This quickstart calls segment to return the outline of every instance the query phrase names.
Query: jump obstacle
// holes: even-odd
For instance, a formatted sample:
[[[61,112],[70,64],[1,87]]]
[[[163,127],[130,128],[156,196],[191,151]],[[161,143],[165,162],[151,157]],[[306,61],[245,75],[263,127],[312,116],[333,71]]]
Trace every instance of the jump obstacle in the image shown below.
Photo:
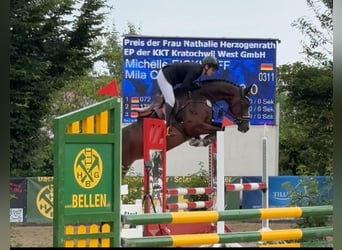
[[[151,236],[136,238],[122,238],[120,232],[123,218],[129,221],[132,215],[122,215],[120,206],[121,172],[120,156],[121,138],[121,98],[111,98],[79,110],[57,117],[54,121],[55,140],[54,147],[54,200],[59,202],[54,202],[53,231],[53,247],[90,247],[151,246],[178,246],[238,242],[302,239],[332,235],[333,227],[303,229],[275,230],[267,232],[246,232],[216,233],[189,235]],[[319,208],[289,208],[288,213],[296,215],[306,213],[319,216],[332,214],[332,205]],[[202,211],[212,213],[213,223],[219,219],[230,220],[231,215],[226,219],[223,211]],[[257,215],[248,210],[238,210],[236,216],[241,216],[244,220]],[[269,214],[272,219],[278,208],[271,210],[259,210],[260,218],[266,218]],[[193,221],[185,218],[190,215],[194,217],[197,212],[176,212],[175,218],[184,214],[184,222]],[[158,213],[156,214],[144,214],[140,216],[167,216],[169,213]],[[317,211],[308,213],[308,209],[312,209]],[[235,213],[230,210],[226,212]],[[204,214],[200,214],[202,219]]]
[[[224,153],[217,154],[217,147],[216,143],[212,143],[209,147],[209,166],[208,187],[184,188],[168,188],[166,181],[166,134],[165,121],[157,119],[145,118],[143,122],[144,124],[144,171],[145,209],[145,213],[169,212],[184,210],[201,209],[224,210],[224,191],[242,191],[259,190],[263,191],[264,198],[267,187],[267,168],[263,168],[262,183],[229,183],[224,186],[224,180],[216,177],[224,178],[223,165],[217,165],[217,157]],[[218,231],[217,226],[221,232],[231,232],[231,229],[223,223],[209,223],[181,225],[146,225],[144,229],[144,235],[149,236],[165,234],[179,234],[183,232],[192,233],[210,233]],[[204,194],[208,195],[208,200],[203,201],[167,203],[167,197],[182,195],[202,195]],[[219,149],[225,144],[221,142],[223,137],[218,134]]]
[[[212,195],[214,191],[214,187],[194,188],[167,188],[166,179],[166,129],[164,120],[145,118],[144,123],[144,189],[145,193],[144,198],[144,213],[154,213],[170,211],[188,210],[192,209],[211,208],[214,203],[212,199],[207,201],[179,202],[173,203],[166,203],[167,197],[189,194],[194,195],[198,195],[203,194]],[[205,233],[212,232],[215,230],[213,223],[199,223],[195,225],[193,224],[179,226],[175,225],[146,225],[144,228],[144,236],[178,234],[184,232],[194,233],[207,232]]]
[[[153,165],[150,159],[151,155],[150,151],[155,149],[150,145],[157,145],[157,149],[163,149],[161,145],[167,141],[163,138],[159,138],[155,135],[161,135],[165,134],[157,131],[161,129],[165,127],[163,121],[152,119],[145,119],[144,126],[146,132],[144,149],[145,161],[145,183],[146,191],[149,192],[148,187],[154,187],[151,184],[156,178],[148,173],[151,173],[150,169]],[[186,216],[189,216],[190,220],[188,221],[182,216],[182,225],[176,225],[179,223],[160,221],[151,219],[157,214],[153,214],[148,220],[150,222],[146,224],[144,236],[177,235],[181,234],[176,230],[179,228],[184,228],[185,223],[197,223],[214,222],[212,221],[206,221],[192,220],[192,216],[187,213]],[[267,166],[267,157],[266,152],[267,142],[267,138],[263,137],[262,140],[263,157],[262,168],[262,183],[248,183],[234,184],[230,183],[225,185],[226,191],[259,190],[266,191],[268,185]],[[216,187],[212,184],[210,187],[198,188],[176,188],[170,189],[166,188],[165,178],[160,183],[162,187],[158,187],[159,190],[166,190],[167,194],[171,195],[206,194],[212,194],[217,187],[217,195],[219,195],[219,190],[224,190],[223,186],[223,179],[221,180],[215,179],[216,176],[210,175],[210,183],[221,184]],[[168,211],[174,209],[179,209],[199,208],[193,203],[175,203],[170,206],[164,204],[166,199],[159,196],[159,201],[163,201],[164,206],[162,211],[165,212],[165,206]],[[217,176],[224,177],[224,172],[218,172],[223,170],[225,166],[217,165],[217,169],[209,168],[211,174],[216,172]],[[269,217],[262,218],[262,229],[269,229],[268,224]],[[224,224],[224,220],[214,221],[222,224],[221,228],[216,228],[218,233],[220,229],[222,233],[227,232]],[[210,200],[202,203],[201,207],[205,207],[210,208],[214,203]],[[222,151],[224,144],[222,139],[223,135],[218,135],[218,139],[219,147]],[[268,196],[263,195],[263,207],[268,208]],[[156,224],[158,224],[160,231],[153,235],[151,232]],[[166,151],[161,151],[159,152],[164,163],[165,159]],[[211,156],[216,155],[216,144],[211,149]],[[224,210],[224,199],[219,199],[221,208],[220,210]],[[149,140],[151,137],[150,133],[155,136],[153,144],[149,144]],[[159,169],[164,172],[159,176],[165,176],[166,170],[159,165]],[[207,214],[203,214],[198,218],[207,217]],[[213,157],[211,157],[210,163],[214,162]],[[282,218],[286,217],[286,213],[283,213]],[[217,157],[224,155],[220,152]],[[214,163],[209,167],[216,167]],[[192,228],[196,227],[196,224],[192,224]],[[218,159],[219,164],[224,162]],[[246,219],[244,214],[241,218]],[[222,194],[217,197],[224,197]],[[158,145],[155,143],[157,142],[161,143]],[[191,214],[197,212],[189,212]],[[150,212],[152,210],[145,210]],[[194,242],[191,243],[193,246]],[[136,222],[132,224],[137,224]]]
[[[216,234],[212,233],[206,234],[186,234],[180,235],[160,236],[136,238],[126,238],[122,239],[122,246],[129,247],[139,246],[144,247],[149,246],[153,247],[170,246],[183,246],[207,244],[227,243],[244,242],[290,240],[304,240],[332,235],[334,227],[330,227],[322,227],[299,229],[287,229],[267,231],[235,232]],[[239,210],[217,211],[183,212],[155,214],[144,214],[139,216],[131,215],[123,216],[124,223],[131,223],[135,225],[141,225],[153,223],[173,223],[178,224],[189,223],[226,221],[233,220],[264,219],[289,218],[291,217],[296,218],[304,216],[315,216],[332,215],[333,211],[332,206],[326,206],[299,207],[277,208],[253,209]]]
[[[121,166],[121,98],[111,98],[58,117],[54,121],[54,195],[53,214],[53,247],[82,247],[86,246],[115,247],[120,247],[121,216],[120,212]]]

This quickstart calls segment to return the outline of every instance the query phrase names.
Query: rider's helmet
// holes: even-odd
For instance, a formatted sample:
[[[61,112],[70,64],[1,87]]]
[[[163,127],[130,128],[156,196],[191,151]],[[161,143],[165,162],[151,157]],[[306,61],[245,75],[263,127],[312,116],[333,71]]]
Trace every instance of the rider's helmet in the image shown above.
[[[208,57],[204,57],[202,60],[202,64],[203,66],[208,65],[210,67],[215,68],[213,69],[218,70],[219,66],[219,64],[216,58],[212,56],[206,56]]]

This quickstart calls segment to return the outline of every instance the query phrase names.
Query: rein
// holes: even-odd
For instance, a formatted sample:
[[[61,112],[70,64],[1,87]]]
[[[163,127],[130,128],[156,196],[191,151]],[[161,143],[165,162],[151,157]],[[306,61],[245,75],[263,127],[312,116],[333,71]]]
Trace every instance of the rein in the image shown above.
[[[245,97],[249,102],[249,98],[248,97],[244,95],[244,89],[240,87],[239,90],[240,98],[239,102],[236,102],[232,105],[230,109],[231,109],[235,106],[239,104],[241,105],[241,112],[243,112],[243,106],[245,103]],[[250,120],[250,116],[245,116],[242,114],[239,115],[241,116],[234,117],[230,110],[229,109],[227,110],[230,116],[233,117],[236,122],[239,123],[241,122]]]

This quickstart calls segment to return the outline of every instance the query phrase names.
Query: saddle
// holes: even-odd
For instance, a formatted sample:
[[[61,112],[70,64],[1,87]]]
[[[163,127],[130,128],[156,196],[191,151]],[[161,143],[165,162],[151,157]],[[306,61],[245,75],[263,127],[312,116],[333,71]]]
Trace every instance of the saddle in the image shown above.
[[[164,107],[165,101],[162,95],[157,95],[155,99],[153,100],[151,104],[145,107],[131,109],[134,111],[138,113],[138,117],[149,117],[154,113],[156,114],[158,118],[163,119],[165,119],[165,114]],[[177,121],[182,121],[182,112],[181,104],[179,100],[176,100],[172,113]]]
[[[164,100],[162,96],[157,95],[156,97],[151,104],[145,107],[140,108],[136,108],[132,109],[134,111],[138,113],[138,117],[147,117],[151,116],[154,112],[157,114],[158,118],[163,119],[164,117],[162,109],[163,103],[164,105]]]

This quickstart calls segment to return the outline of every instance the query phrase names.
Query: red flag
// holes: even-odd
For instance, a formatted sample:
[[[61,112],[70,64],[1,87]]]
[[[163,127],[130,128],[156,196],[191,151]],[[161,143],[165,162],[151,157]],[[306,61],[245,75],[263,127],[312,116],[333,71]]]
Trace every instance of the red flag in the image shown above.
[[[225,116],[224,116],[222,120],[222,128],[225,128],[223,127],[234,125],[234,122],[233,122]]]
[[[119,94],[117,86],[117,82],[114,80],[110,82],[106,85],[100,89],[99,89],[97,93],[101,95],[107,95],[116,97],[120,95]]]

